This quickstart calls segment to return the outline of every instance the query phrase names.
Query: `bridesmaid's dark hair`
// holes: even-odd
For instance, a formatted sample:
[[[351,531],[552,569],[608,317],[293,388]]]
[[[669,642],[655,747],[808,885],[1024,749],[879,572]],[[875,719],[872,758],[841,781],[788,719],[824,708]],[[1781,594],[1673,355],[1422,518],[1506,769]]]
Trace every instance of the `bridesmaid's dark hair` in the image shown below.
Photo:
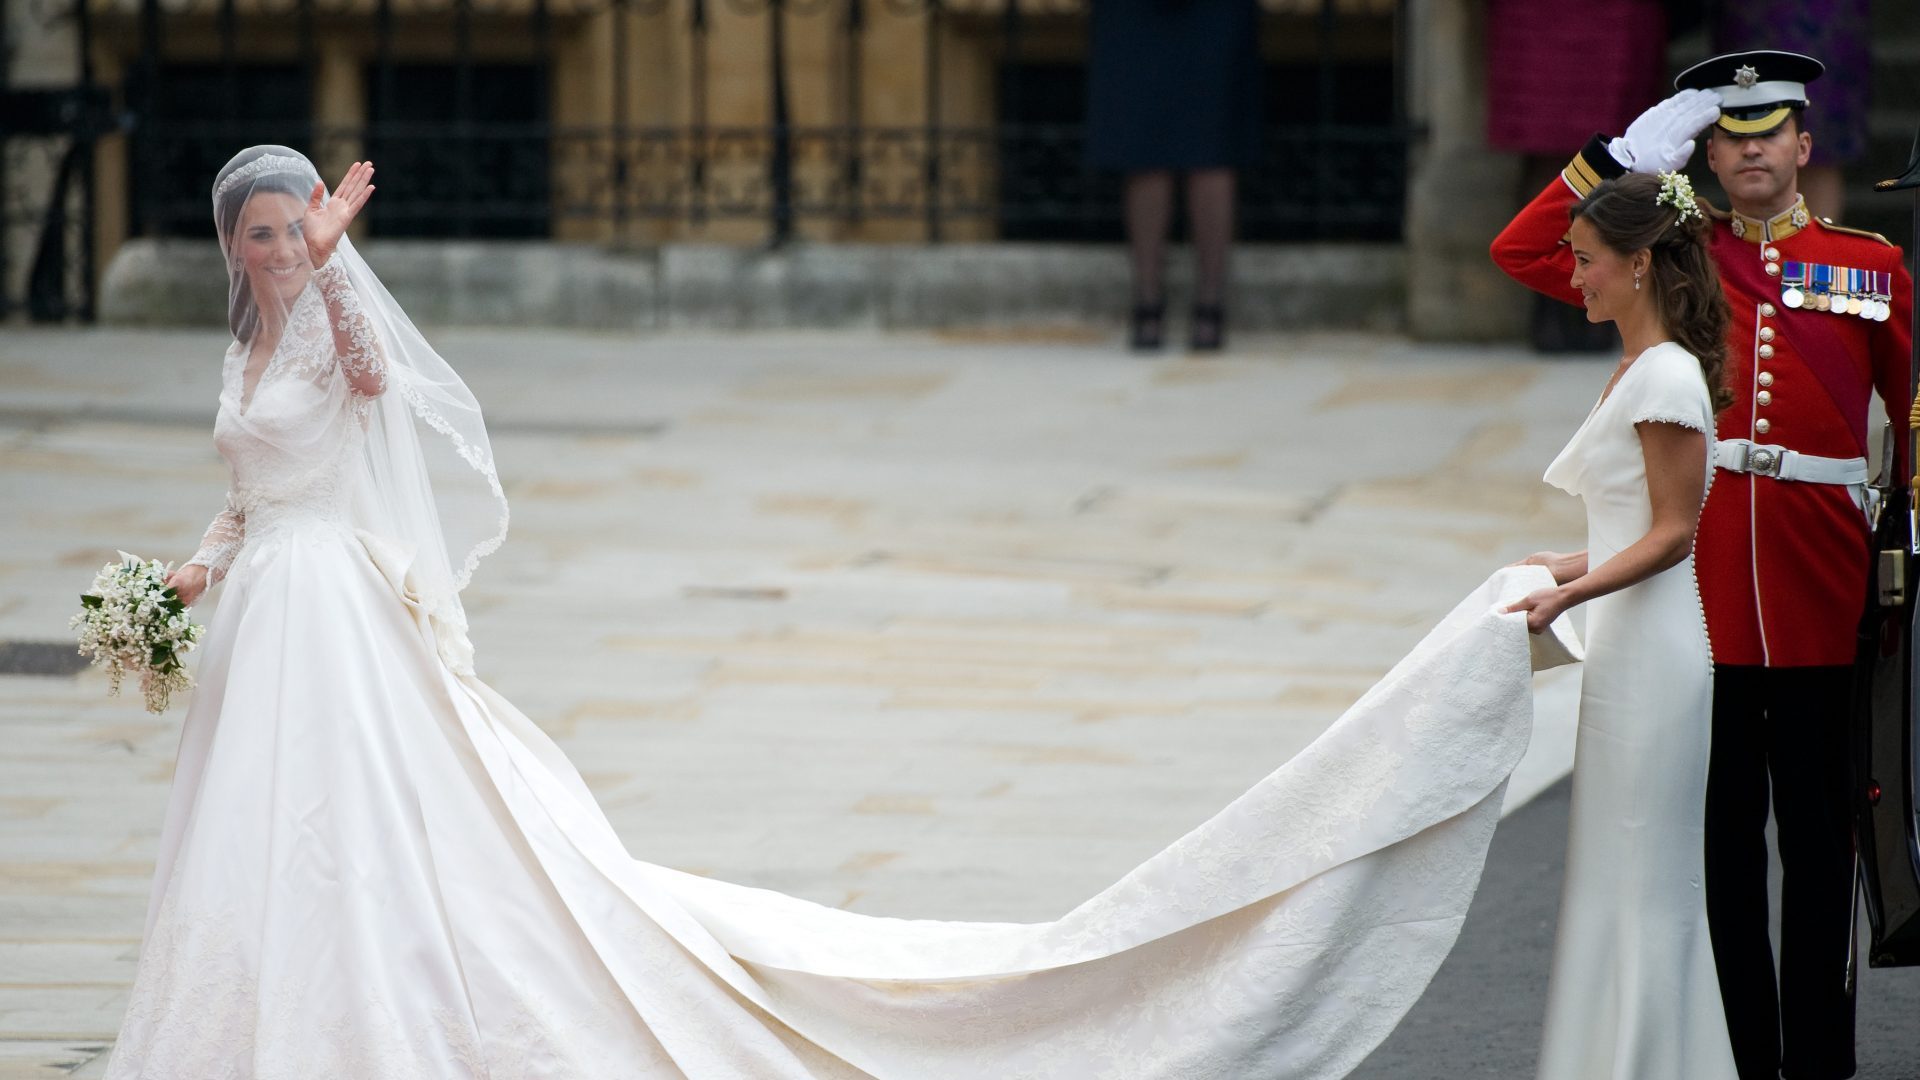
[[[1659,201],[1663,182],[1655,175],[1631,173],[1602,182],[1569,211],[1570,220],[1586,219],[1609,249],[1625,257],[1643,248],[1650,250],[1650,283],[1664,329],[1676,343],[1696,357],[1701,365],[1716,414],[1733,404],[1733,392],[1726,386],[1727,334],[1730,317],[1716,268],[1708,252],[1709,227],[1704,211],[1683,219],[1676,207]]]

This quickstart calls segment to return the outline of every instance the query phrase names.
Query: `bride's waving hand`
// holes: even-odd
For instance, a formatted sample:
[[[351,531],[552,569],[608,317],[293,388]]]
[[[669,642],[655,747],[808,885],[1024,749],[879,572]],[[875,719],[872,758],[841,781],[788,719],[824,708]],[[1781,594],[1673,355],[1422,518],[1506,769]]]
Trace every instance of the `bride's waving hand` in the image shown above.
[[[356,393],[368,397],[378,397],[386,389],[386,365],[380,353],[376,335],[355,296],[346,273],[332,263],[332,256],[342,238],[375,189],[371,182],[375,167],[369,162],[354,162],[329,199],[323,183],[316,182],[309,196],[301,228],[326,306],[341,369]]]
[[[317,180],[309,194],[301,228],[312,264],[316,269],[325,266],[340,241],[375,189],[371,182],[374,172],[372,162],[354,162],[329,198],[324,183]]]

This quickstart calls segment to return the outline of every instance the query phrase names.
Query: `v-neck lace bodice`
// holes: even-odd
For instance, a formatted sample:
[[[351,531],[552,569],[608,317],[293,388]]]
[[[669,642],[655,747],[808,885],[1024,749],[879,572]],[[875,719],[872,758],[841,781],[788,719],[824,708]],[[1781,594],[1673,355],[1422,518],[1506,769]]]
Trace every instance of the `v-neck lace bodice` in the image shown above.
[[[235,341],[223,361],[222,393],[214,430],[214,443],[229,466],[232,482],[226,506],[210,526],[191,563],[207,566],[217,580],[246,543],[294,523],[343,525],[355,480],[363,471],[364,422],[372,398],[357,387],[385,388],[384,364],[356,295],[341,271],[324,267],[294,302],[279,340],[250,390],[245,384],[250,345]],[[353,344],[344,355],[339,351],[336,325]]]

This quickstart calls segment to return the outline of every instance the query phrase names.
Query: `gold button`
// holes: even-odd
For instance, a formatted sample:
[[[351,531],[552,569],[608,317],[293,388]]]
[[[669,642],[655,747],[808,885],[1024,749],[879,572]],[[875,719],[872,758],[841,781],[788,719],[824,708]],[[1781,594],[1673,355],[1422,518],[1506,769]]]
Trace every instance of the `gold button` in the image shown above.
[[[1758,355],[1762,360],[1771,359],[1774,355],[1774,347],[1769,344],[1763,344],[1758,347]]]
[[[1770,391],[1762,390],[1757,393],[1756,398],[1759,405],[1763,406],[1770,405],[1772,401],[1772,395]]]
[[[1780,258],[1780,253],[1777,248],[1769,246],[1764,251],[1764,259],[1771,261],[1778,261]]]
[[[1758,374],[1757,379],[1760,386],[1765,387],[1770,387],[1774,382],[1774,375],[1770,372],[1763,371]]]
[[[1778,262],[1769,262],[1765,264],[1765,270],[1768,275],[1777,277],[1781,272],[1781,268]]]
[[[1756,421],[1754,427],[1755,431],[1760,434],[1767,434],[1770,430],[1771,424],[1768,419],[1763,418]]]
[[[1770,318],[1776,316],[1776,309],[1774,305],[1769,302],[1761,303],[1760,310],[1761,316]]]
[[[1775,336],[1775,330],[1771,327],[1762,327],[1759,331],[1759,337],[1762,342],[1771,342]]]

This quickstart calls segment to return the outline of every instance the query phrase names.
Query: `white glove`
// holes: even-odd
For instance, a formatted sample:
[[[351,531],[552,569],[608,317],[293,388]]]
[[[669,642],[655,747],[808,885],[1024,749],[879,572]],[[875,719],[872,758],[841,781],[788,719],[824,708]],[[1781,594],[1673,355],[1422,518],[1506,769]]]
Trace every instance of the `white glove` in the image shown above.
[[[1681,170],[1690,159],[1695,149],[1695,137],[1718,118],[1721,106],[1720,96],[1712,90],[1688,88],[1649,108],[1629,125],[1624,135],[1613,139],[1608,146],[1609,153],[1622,166],[1633,172],[1650,173]]]

